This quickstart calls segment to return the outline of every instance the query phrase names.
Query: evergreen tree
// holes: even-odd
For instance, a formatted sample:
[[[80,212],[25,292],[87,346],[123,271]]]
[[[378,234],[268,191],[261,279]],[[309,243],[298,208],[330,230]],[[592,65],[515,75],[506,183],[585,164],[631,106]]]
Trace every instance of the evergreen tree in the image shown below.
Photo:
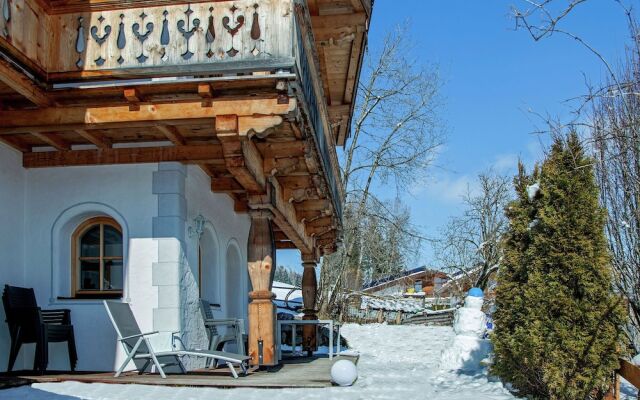
[[[280,282],[298,287],[301,287],[302,279],[302,275],[291,269],[282,265],[277,267],[275,272],[274,281]]]
[[[505,258],[499,272],[496,302],[496,329],[493,339],[495,350],[494,372],[519,390],[519,394],[535,398],[577,400],[601,397],[609,386],[611,374],[618,366],[618,359],[624,346],[622,327],[626,315],[621,298],[612,292],[611,273],[604,230],[605,214],[598,202],[598,190],[593,175],[592,160],[587,158],[576,134],[572,133],[565,140],[557,139],[544,163],[529,176],[521,166],[514,183],[519,198],[507,210],[510,226],[505,245]]]

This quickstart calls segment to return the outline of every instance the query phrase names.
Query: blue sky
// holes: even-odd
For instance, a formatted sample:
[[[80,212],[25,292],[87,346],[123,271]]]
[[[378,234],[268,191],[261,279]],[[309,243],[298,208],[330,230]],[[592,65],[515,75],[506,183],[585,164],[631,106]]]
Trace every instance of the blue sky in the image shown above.
[[[543,124],[532,112],[556,116],[565,120],[571,118],[571,107],[566,100],[586,93],[585,76],[595,84],[605,76],[601,61],[572,39],[559,35],[535,42],[523,31],[514,31],[514,22],[510,16],[511,5],[524,5],[522,0],[417,0],[401,2],[389,0],[376,0],[369,36],[369,46],[374,47],[383,40],[385,34],[399,24],[405,25],[415,44],[419,62],[438,65],[444,82],[442,118],[446,125],[446,140],[434,167],[416,183],[412,196],[403,198],[411,209],[414,220],[424,235],[435,237],[448,218],[460,212],[460,197],[473,182],[478,173],[491,167],[501,173],[513,175],[519,157],[529,165],[541,157],[541,144],[547,140],[532,133]],[[625,16],[613,0],[589,0],[563,22],[563,28],[579,35],[614,63],[623,55],[628,36]],[[278,264],[299,268],[299,254],[294,251],[278,251]],[[418,264],[432,264],[433,255],[429,244],[424,244]]]

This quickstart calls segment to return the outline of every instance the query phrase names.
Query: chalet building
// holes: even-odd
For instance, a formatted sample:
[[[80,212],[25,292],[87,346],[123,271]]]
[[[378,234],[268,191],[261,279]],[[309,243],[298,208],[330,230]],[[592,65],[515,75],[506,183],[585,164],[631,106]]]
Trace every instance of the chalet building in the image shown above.
[[[168,346],[173,332],[178,332],[188,348],[206,348],[207,338],[199,307],[201,297],[215,305],[215,317],[244,318],[252,364],[271,365],[277,364],[272,284],[277,249],[299,249],[302,255],[305,319],[315,319],[316,266],[322,256],[334,252],[341,234],[343,198],[336,149],[347,141],[373,0],[127,0],[0,0],[0,284],[34,288],[40,307],[70,309],[79,358],[78,370],[112,370],[125,358],[101,301],[105,299],[128,301],[143,332],[158,331],[151,341]],[[65,344],[51,344],[48,369],[61,370],[69,368]],[[6,325],[0,322],[0,368],[6,367],[10,341]],[[32,347],[23,347],[16,368],[30,368],[34,359]],[[314,345],[314,328],[305,330],[305,344]]]
[[[397,274],[385,277],[372,282],[363,289],[363,293],[381,296],[400,295],[418,295],[430,297],[437,295],[442,296],[442,290],[449,277],[443,272],[434,270],[430,270],[424,267],[420,267]]]

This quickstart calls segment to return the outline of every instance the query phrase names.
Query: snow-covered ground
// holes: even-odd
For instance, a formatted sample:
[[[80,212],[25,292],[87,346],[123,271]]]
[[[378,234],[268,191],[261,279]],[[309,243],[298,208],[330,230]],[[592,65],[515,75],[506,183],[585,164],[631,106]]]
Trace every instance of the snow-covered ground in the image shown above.
[[[362,353],[358,366],[360,376],[354,387],[344,388],[337,387],[322,389],[288,389],[284,390],[264,389],[241,389],[175,388],[133,385],[107,385],[103,384],[61,383],[36,384],[32,386],[0,391],[0,399],[68,400],[83,399],[104,400],[119,399],[161,400],[170,399],[182,400],[227,399],[263,399],[267,396],[279,400],[329,399],[346,400],[367,399],[407,399],[488,400],[515,399],[498,380],[487,377],[486,371],[469,374],[443,371],[439,368],[441,353],[454,338],[453,329],[446,327],[368,325],[348,325],[343,328],[343,333],[353,347]]]

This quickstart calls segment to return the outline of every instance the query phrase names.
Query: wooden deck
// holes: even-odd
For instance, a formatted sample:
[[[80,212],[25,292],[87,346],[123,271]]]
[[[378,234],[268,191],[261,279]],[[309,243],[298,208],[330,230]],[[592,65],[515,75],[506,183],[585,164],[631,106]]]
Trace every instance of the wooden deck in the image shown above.
[[[219,368],[215,370],[199,370],[190,372],[186,374],[168,374],[167,379],[163,379],[157,374],[147,374],[139,375],[133,371],[125,374],[115,379],[112,372],[97,373],[93,372],[48,372],[43,375],[34,375],[31,371],[0,375],[0,389],[28,385],[34,383],[74,381],[88,383],[125,384],[153,385],[183,387],[253,388],[275,389],[280,388],[322,388],[331,386],[330,369],[334,362],[341,359],[348,359],[357,363],[357,357],[339,356],[331,360],[327,357],[295,358],[285,359],[280,366],[267,370],[258,370],[252,371],[246,376],[235,379],[231,377],[227,368]]]

